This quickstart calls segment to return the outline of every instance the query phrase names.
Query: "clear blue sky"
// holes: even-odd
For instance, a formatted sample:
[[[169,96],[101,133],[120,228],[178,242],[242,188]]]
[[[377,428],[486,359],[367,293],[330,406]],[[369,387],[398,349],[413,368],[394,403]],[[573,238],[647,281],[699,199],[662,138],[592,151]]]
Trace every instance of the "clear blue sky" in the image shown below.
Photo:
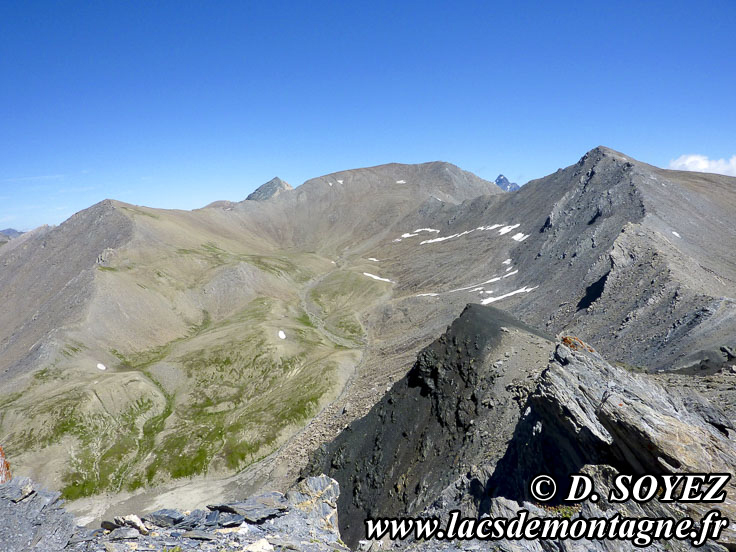
[[[520,184],[572,163],[600,143],[661,167],[684,155],[700,154],[723,168],[736,153],[736,4],[733,0],[640,2],[388,2],[106,1],[36,1],[0,2],[0,227],[31,228],[44,223],[57,224],[74,212],[107,197],[158,207],[194,208],[218,199],[239,200],[276,174],[296,186],[311,177],[343,169],[393,162],[449,161],[491,180],[501,172]]]

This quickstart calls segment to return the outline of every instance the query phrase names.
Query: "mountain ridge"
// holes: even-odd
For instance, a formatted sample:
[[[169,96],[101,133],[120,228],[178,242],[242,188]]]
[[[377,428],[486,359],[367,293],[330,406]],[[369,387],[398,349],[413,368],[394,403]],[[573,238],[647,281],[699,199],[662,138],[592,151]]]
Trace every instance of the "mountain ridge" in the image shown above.
[[[388,387],[405,375],[420,349],[432,342],[471,302],[499,305],[526,323],[552,334],[564,330],[584,338],[612,360],[652,370],[719,364],[733,334],[736,269],[726,251],[736,238],[726,216],[734,200],[734,178],[664,171],[605,148],[594,148],[574,164],[510,193],[449,163],[391,164],[324,175],[266,201],[245,201],[187,211],[152,209],[106,199],[55,228],[35,229],[0,248],[0,295],[12,300],[0,327],[0,381],[13,392],[0,396],[5,416],[0,422],[0,439],[14,466],[77,499],[75,508],[102,508],[93,496],[102,491],[146,501],[146,488],[165,485],[173,494],[197,487],[230,495],[258,489],[266,480],[289,481],[306,461],[306,453],[339,433],[347,422],[368,412]],[[689,214],[708,231],[704,237],[686,227]],[[285,380],[256,376],[274,371],[292,374]],[[72,445],[85,453],[70,463],[67,452]],[[86,464],[86,458],[105,467],[100,477]],[[181,455],[200,459],[184,467],[175,460]],[[230,391],[219,383],[225,373],[231,382]],[[48,424],[64,417],[74,423]],[[123,415],[135,421],[121,425]]]

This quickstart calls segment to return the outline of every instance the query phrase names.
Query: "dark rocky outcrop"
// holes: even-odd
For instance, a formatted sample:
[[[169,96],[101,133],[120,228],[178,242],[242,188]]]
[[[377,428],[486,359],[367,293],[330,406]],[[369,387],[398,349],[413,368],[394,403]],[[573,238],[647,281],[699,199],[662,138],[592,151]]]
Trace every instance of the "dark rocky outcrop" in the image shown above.
[[[420,353],[411,371],[391,389],[367,416],[354,422],[332,443],[318,451],[309,469],[311,473],[327,472],[338,481],[343,489],[352,489],[352,493],[344,493],[339,500],[341,533],[348,544],[355,545],[363,535],[364,517],[409,514],[420,511],[436,498],[444,488],[472,466],[492,463],[502,456],[519,417],[520,402],[525,400],[525,383],[542,371],[552,350],[551,338],[519,322],[500,310],[476,305],[469,305],[444,335]]]
[[[498,310],[470,305],[444,336],[423,351],[407,377],[396,384],[365,418],[357,420],[313,459],[312,470],[324,469],[353,492],[344,494],[339,503],[342,535],[353,546],[363,537],[363,520],[369,516],[438,516],[446,519],[449,511],[457,508],[467,517],[510,515],[524,507],[538,517],[565,510],[569,515],[591,517],[604,515],[702,517],[713,508],[713,503],[665,504],[661,502],[612,504],[605,502],[564,505],[562,493],[544,505],[535,503],[528,491],[529,482],[540,473],[552,474],[559,489],[567,490],[571,473],[588,472],[601,496],[607,496],[615,474],[730,473],[736,464],[736,449],[729,417],[700,394],[661,386],[656,375],[633,373],[608,363],[589,345],[574,337],[564,337],[554,346],[547,338]],[[542,542],[499,542],[501,550],[625,550],[626,544],[614,541]],[[736,517],[736,489],[730,481],[725,502],[717,506],[725,518]],[[693,545],[686,541],[653,544],[651,550],[689,550]],[[727,528],[719,542],[732,548],[735,534]],[[709,543],[710,550],[722,550],[721,544]]]

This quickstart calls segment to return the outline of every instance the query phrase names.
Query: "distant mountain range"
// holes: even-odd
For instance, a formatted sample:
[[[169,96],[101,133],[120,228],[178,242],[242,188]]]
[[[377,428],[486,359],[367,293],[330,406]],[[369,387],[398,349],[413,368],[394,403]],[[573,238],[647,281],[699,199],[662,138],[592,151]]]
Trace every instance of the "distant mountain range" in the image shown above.
[[[736,206],[736,178],[659,169],[600,146],[570,166],[506,194],[512,184],[501,175],[492,183],[449,163],[393,164],[343,171],[312,179],[294,189],[276,177],[241,202],[217,202],[191,212],[146,208],[107,199],[75,215],[56,228],[43,227],[0,249],[0,442],[16,474],[32,476],[74,500],[70,507],[80,514],[153,506],[164,489],[190,510],[204,494],[235,499],[266,484],[287,487],[305,466],[340,465],[338,453],[322,464],[308,456],[324,443],[329,444],[349,423],[369,413],[388,390],[399,384],[412,388],[392,396],[413,401],[414,386],[435,398],[434,384],[450,386],[471,374],[467,352],[482,366],[513,366],[499,378],[500,403],[523,405],[541,380],[536,379],[556,348],[550,336],[562,333],[581,338],[619,370],[673,374],[712,374],[726,366],[736,345],[736,227],[731,223]],[[372,486],[390,463],[388,456],[372,466],[330,468],[353,506],[347,521],[355,538],[356,509],[384,491],[394,493],[376,511],[388,515],[413,506],[415,514],[468,467],[445,462],[440,479],[420,481],[427,473],[411,458],[390,473],[408,475],[364,494],[346,487],[354,476]],[[469,429],[475,411],[452,412],[444,388],[441,402],[417,402],[417,414],[440,407],[443,458],[463,458],[474,465],[485,452],[489,471],[503,455],[519,412],[497,422],[497,450],[473,448],[460,455],[464,433],[444,433],[448,420]],[[734,419],[732,401],[716,381],[711,389],[729,421]],[[514,321],[486,325],[483,304],[499,308]],[[484,326],[515,333],[505,350],[496,349],[498,336],[481,335]],[[599,373],[610,373],[604,360],[575,358],[576,368],[592,362]],[[381,434],[384,415],[374,411],[368,423],[372,435]],[[489,399],[485,389],[461,402],[466,410]],[[471,303],[472,332],[456,321]],[[449,324],[458,324],[431,352],[418,354],[444,334]],[[722,426],[725,421],[698,401],[691,403]],[[586,451],[579,459],[602,460]]]
[[[516,191],[520,189],[519,185],[515,183],[511,183],[504,175],[500,174],[495,180],[494,183],[502,189],[507,192],[511,192]]]
[[[10,239],[17,237],[23,234],[23,232],[18,231],[12,228],[6,228],[8,229],[0,230],[0,235],[2,235]]]

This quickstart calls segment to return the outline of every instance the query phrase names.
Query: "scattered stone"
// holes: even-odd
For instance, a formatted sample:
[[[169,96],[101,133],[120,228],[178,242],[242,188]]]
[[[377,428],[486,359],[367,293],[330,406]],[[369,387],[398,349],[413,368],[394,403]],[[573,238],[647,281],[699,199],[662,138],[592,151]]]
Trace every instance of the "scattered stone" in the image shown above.
[[[142,519],[160,527],[171,527],[183,521],[185,516],[182,512],[172,509],[161,509],[146,515]]]
[[[207,507],[211,510],[236,514],[243,516],[245,520],[251,523],[261,523],[266,520],[283,514],[288,509],[288,504],[283,494],[276,492],[273,492],[262,495],[252,497],[243,502],[224,504],[207,505]]]
[[[264,538],[263,538],[245,547],[245,552],[274,552],[274,547]]]
[[[137,539],[140,535],[139,531],[131,527],[119,527],[108,534],[106,538],[111,541],[118,540]]]
[[[180,536],[183,538],[187,538],[195,540],[210,541],[215,540],[215,537],[211,534],[201,530],[188,530]]]
[[[143,535],[147,535],[149,532],[139,517],[135,515],[127,515],[122,518],[123,525],[134,528]],[[116,522],[118,521],[116,517]]]
[[[108,531],[112,531],[120,527],[121,527],[121,525],[111,521],[103,520],[100,525],[101,525],[101,528]]]

